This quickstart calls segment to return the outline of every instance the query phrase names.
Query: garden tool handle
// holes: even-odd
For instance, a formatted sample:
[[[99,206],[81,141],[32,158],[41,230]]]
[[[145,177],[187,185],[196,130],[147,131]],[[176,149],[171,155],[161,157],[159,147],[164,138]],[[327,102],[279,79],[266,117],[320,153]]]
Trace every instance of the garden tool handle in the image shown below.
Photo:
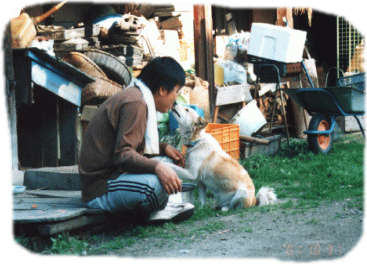
[[[60,3],[55,6],[51,9],[45,13],[35,18],[34,19],[34,23],[37,24],[44,20],[53,14],[61,8],[67,1],[64,1]]]

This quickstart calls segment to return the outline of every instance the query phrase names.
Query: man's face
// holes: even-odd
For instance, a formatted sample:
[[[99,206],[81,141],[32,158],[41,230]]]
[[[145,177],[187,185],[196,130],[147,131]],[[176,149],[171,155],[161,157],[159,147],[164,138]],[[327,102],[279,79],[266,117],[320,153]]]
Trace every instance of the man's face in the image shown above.
[[[177,100],[179,92],[179,91],[181,87],[182,86],[176,85],[173,91],[169,92],[161,87],[160,88],[158,92],[157,92],[153,95],[155,103],[156,109],[158,111],[162,113],[166,113],[170,110],[173,105],[173,103]]]

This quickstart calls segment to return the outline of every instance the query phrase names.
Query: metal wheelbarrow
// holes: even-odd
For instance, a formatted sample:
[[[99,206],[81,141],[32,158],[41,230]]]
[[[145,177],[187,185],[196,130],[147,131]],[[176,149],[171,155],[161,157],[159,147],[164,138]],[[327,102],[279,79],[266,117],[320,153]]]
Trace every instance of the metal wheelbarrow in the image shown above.
[[[307,137],[310,148],[314,153],[327,153],[332,149],[332,145],[334,138],[334,130],[337,116],[354,116],[356,119],[363,135],[365,135],[360,120],[356,117],[364,114],[364,100],[365,94],[364,92],[352,87],[327,87],[325,88],[299,88],[281,89],[286,93],[301,106],[312,116],[308,130],[304,131]]]

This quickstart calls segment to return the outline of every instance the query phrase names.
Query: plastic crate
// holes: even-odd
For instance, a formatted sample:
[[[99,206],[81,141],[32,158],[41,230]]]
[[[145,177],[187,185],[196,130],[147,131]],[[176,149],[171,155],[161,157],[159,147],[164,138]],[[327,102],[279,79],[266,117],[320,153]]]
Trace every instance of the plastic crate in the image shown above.
[[[365,85],[365,73],[361,73],[359,74],[355,74],[350,76],[344,77],[338,79],[338,86],[346,86],[355,88],[361,91],[364,91]]]
[[[224,151],[236,160],[239,160],[240,154],[240,150],[239,129],[240,131],[239,125],[233,124],[221,124],[209,123],[205,129],[206,132],[211,134],[218,142]]]

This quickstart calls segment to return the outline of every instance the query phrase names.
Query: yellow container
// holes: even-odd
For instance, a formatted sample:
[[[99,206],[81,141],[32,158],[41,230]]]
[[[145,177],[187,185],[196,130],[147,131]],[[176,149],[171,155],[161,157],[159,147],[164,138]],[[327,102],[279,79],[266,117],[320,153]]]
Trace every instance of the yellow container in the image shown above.
[[[220,65],[216,64],[214,66],[214,76],[215,84],[219,87],[223,85],[224,83],[224,71],[222,67]]]

